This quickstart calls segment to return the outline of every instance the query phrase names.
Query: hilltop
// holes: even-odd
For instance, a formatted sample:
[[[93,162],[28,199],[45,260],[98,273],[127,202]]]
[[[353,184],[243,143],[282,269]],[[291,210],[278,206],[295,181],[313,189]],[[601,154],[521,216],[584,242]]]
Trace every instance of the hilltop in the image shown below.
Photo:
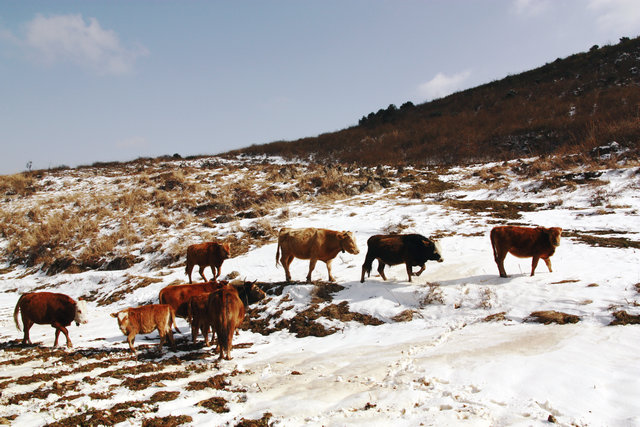
[[[557,60],[538,68],[418,105],[408,102],[398,107],[394,105],[362,116],[357,126],[339,131],[293,141],[280,141],[234,151],[230,154],[279,155],[289,158],[312,158],[335,162],[377,165],[384,159],[384,164],[452,164],[481,161],[510,159],[530,155],[576,153],[588,151],[602,143],[614,141],[638,152],[640,141],[640,38],[622,38],[618,44],[609,46],[593,46],[588,51]]]

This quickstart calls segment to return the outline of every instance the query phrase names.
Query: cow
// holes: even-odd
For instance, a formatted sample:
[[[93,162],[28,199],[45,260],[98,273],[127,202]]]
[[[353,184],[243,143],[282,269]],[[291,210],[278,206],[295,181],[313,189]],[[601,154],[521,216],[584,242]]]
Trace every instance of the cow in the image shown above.
[[[276,266],[281,263],[285,271],[286,281],[290,283],[291,279],[289,267],[294,258],[309,260],[309,269],[306,282],[311,283],[311,275],[318,260],[325,262],[327,267],[329,281],[336,281],[331,272],[331,263],[340,251],[358,255],[359,251],[352,232],[312,228],[293,229],[289,228],[282,228],[279,233],[276,257]]]
[[[549,271],[552,272],[552,268],[550,258],[554,253],[557,246],[559,247],[562,228],[558,227],[547,228],[543,227],[497,226],[492,229],[490,233],[490,237],[493,249],[494,258],[499,270],[500,277],[508,277],[504,267],[504,260],[508,252],[517,257],[524,258],[532,257],[532,263],[531,276],[533,276],[538,263],[539,259],[543,259]]]
[[[188,303],[191,297],[211,292],[225,285],[227,282],[223,281],[219,282],[212,281],[208,282],[193,284],[169,285],[159,291],[159,300],[160,304],[168,304],[174,309],[176,317],[187,318],[188,316]],[[176,327],[176,332],[180,333],[180,331]]]
[[[207,281],[203,271],[207,266],[211,267],[214,282],[219,277],[222,263],[230,256],[230,245],[227,243],[221,244],[217,242],[206,242],[204,243],[191,245],[187,247],[186,266],[185,271],[189,278],[189,283],[192,283],[192,278],[191,276],[194,265],[199,265],[199,273],[203,280]]]
[[[34,323],[41,324],[48,324],[55,328],[55,336],[54,347],[58,345],[59,335],[61,331],[65,336],[67,341],[67,347],[71,348],[72,344],[66,327],[70,325],[74,320],[78,326],[87,323],[87,305],[85,301],[81,300],[76,301],[67,295],[59,293],[43,292],[33,292],[23,294],[18,300],[14,312],[14,321],[19,331],[20,327],[18,320],[18,315],[20,312],[24,329],[23,344],[32,344],[28,333]]]
[[[159,300],[161,304],[170,304],[178,317],[189,319],[189,302],[194,296],[208,294],[230,283],[226,281],[216,282],[215,281],[193,284],[169,285],[159,291]],[[266,294],[253,282],[233,281],[230,285],[235,287],[239,294],[243,302],[247,305],[255,303],[265,298]],[[180,333],[180,331],[176,326],[175,331]]]
[[[117,319],[119,328],[126,337],[132,353],[136,353],[133,343],[136,335],[142,333],[147,334],[152,332],[157,328],[160,338],[160,342],[158,348],[158,352],[162,352],[162,346],[167,337],[174,352],[176,348],[171,328],[175,323],[175,313],[171,306],[166,304],[153,304],[136,307],[127,308],[115,313],[111,313],[111,316]]]
[[[207,300],[210,293],[203,293],[191,297],[188,302],[188,314],[187,319],[191,326],[193,343],[195,343],[199,332],[205,337],[205,346],[209,345],[208,335],[211,325],[209,320],[210,316]],[[243,303],[246,312],[249,305],[258,302],[266,297],[266,293],[259,288],[254,282],[247,282],[239,280],[234,280],[227,285],[234,288],[237,292],[239,297]]]
[[[219,352],[219,359],[231,360],[230,351],[232,347],[232,341],[234,332],[238,326],[242,323],[245,313],[245,306],[241,299],[235,286],[227,286],[209,294],[208,301],[208,305],[209,321],[215,331],[217,339]]]
[[[387,235],[375,235],[370,237],[367,242],[368,250],[362,267],[361,282],[364,283],[365,273],[370,276],[373,260],[378,259],[378,271],[384,281],[386,278],[384,271],[385,265],[397,265],[403,263],[405,264],[409,282],[412,282],[412,275],[419,276],[425,269],[425,263],[429,260],[443,262],[442,252],[439,243],[423,236],[419,234],[391,234]],[[414,265],[422,268],[415,274],[412,270]]]
[[[209,336],[210,326],[208,316],[208,298],[210,293],[203,293],[191,297],[188,302],[188,313],[187,320],[191,325],[193,343],[195,343],[199,332],[204,336],[205,346],[209,346]]]

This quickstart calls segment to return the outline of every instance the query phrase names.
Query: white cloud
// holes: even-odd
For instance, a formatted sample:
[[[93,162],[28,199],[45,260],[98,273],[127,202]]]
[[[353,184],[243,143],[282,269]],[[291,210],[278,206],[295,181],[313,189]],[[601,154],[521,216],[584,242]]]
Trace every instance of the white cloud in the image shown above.
[[[30,49],[32,55],[48,64],[68,61],[94,70],[102,74],[124,74],[132,71],[136,58],[148,54],[147,49],[141,46],[127,48],[122,45],[115,31],[103,29],[95,18],[89,18],[87,23],[81,15],[60,15],[48,17],[37,15],[34,19],[26,24],[26,34],[22,44]]]
[[[515,0],[512,5],[512,10],[518,15],[529,17],[538,16],[545,12],[545,11],[549,9],[550,3],[548,0]]]
[[[635,37],[640,30],[640,1],[636,0],[590,0],[589,4],[589,8],[597,13],[597,24],[600,29],[606,31],[614,31],[618,34],[622,34],[631,37]]]
[[[464,82],[470,77],[471,73],[470,71],[465,71],[449,76],[439,72],[434,78],[427,82],[420,85],[418,89],[421,96],[422,96],[429,100],[443,97],[463,88]]]

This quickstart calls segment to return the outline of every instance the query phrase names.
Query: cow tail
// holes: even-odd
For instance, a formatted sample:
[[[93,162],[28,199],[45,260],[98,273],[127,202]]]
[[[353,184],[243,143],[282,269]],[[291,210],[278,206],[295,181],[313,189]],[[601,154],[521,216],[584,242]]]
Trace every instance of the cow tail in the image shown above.
[[[22,294],[18,301],[14,310],[14,321],[17,328],[20,332],[22,330],[18,321],[18,315],[20,311],[21,300],[25,296],[23,295]]]
[[[496,242],[495,229],[492,229],[490,233],[490,238],[492,246],[494,256],[494,260],[495,258],[497,261],[498,255],[496,246]]]

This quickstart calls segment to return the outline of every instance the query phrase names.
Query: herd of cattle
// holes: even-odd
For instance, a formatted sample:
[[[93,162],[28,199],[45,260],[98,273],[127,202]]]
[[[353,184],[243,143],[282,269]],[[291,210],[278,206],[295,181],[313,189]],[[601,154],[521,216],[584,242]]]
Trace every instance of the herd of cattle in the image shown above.
[[[136,334],[147,334],[157,329],[160,337],[159,351],[166,340],[175,349],[172,327],[179,332],[175,324],[175,316],[185,318],[191,325],[192,338],[194,343],[201,332],[208,347],[210,330],[216,336],[220,358],[230,359],[233,334],[244,319],[247,306],[263,299],[266,295],[255,283],[218,281],[222,264],[230,255],[229,245],[215,242],[208,242],[189,246],[186,259],[186,271],[190,284],[170,285],[159,291],[159,303],[128,308],[110,315],[116,318],[120,329],[127,338],[131,352],[136,353],[133,344]],[[283,228],[279,234],[276,256],[276,265],[280,263],[284,268],[287,283],[291,281],[289,266],[294,258],[309,260],[308,283],[318,260],[323,261],[327,267],[329,281],[336,281],[331,272],[331,262],[339,252],[359,253],[353,233],[313,228],[295,229]],[[367,242],[368,250],[362,267],[361,282],[365,281],[365,274],[370,275],[373,261],[378,259],[378,272],[385,281],[384,266],[405,264],[409,282],[413,276],[419,276],[425,269],[425,263],[430,260],[443,262],[442,252],[438,242],[418,234],[373,235]],[[48,324],[55,328],[55,347],[61,331],[65,335],[68,347],[72,347],[67,328],[74,321],[78,324],[87,322],[87,303],[82,300],[76,301],[64,294],[47,292],[24,293],[19,299],[14,310],[14,321],[20,331],[17,315],[21,314],[24,331],[23,344],[30,344],[29,330],[33,324]],[[561,228],[501,226],[492,228],[490,235],[495,260],[501,277],[507,277],[503,262],[507,253],[523,258],[532,257],[532,277],[540,258],[552,272],[550,259],[560,242]],[[197,263],[203,283],[191,284],[191,271]],[[214,275],[208,282],[203,271],[209,265]],[[414,266],[420,266],[420,271],[413,272]]]

